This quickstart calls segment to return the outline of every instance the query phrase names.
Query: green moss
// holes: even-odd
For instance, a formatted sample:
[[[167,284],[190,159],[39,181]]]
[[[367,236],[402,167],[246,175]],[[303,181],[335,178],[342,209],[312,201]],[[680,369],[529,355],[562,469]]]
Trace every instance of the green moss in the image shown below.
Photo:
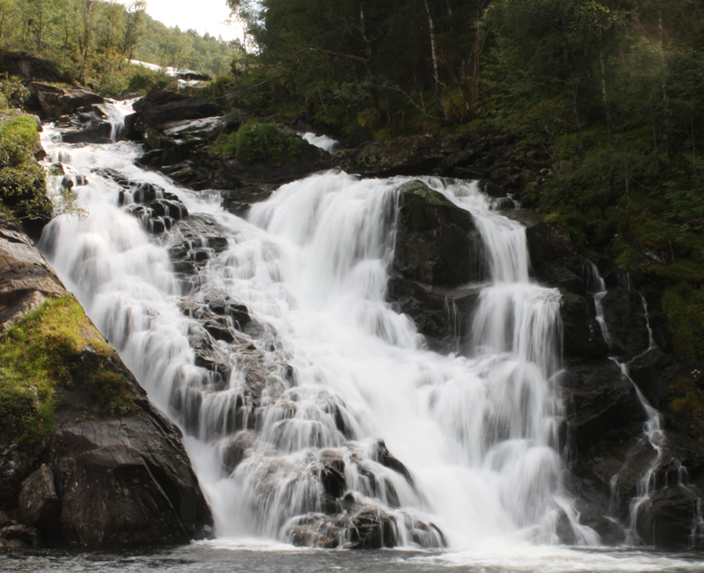
[[[120,373],[108,370],[102,369],[88,379],[88,386],[92,394],[97,397],[100,403],[99,411],[108,413],[113,416],[119,416],[128,414],[134,411],[134,403],[128,390],[125,377]]]
[[[79,303],[71,296],[45,302],[40,308],[28,314],[5,332],[0,339],[0,413],[3,420],[12,420],[13,429],[9,438],[13,442],[44,436],[51,431],[57,403],[56,386],[75,389],[81,384],[98,400],[101,413],[108,415],[124,415],[135,409],[123,375],[108,369],[108,361],[115,352],[100,339],[98,332],[85,315]],[[93,374],[86,376],[81,360],[84,350],[89,346],[95,350],[99,358]]]

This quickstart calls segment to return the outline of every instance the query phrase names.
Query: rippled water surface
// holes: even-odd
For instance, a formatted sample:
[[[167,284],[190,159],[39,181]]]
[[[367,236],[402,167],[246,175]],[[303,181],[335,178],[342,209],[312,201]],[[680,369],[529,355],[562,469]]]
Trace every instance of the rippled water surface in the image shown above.
[[[0,571],[17,572],[131,572],[155,570],[183,573],[199,572],[258,573],[309,573],[361,571],[372,573],[382,572],[419,573],[446,571],[450,573],[560,573],[567,572],[590,573],[639,573],[643,572],[684,573],[704,571],[704,553],[663,553],[629,550],[616,551],[588,550],[541,546],[485,547],[479,550],[457,553],[412,552],[388,550],[359,552],[346,550],[329,551],[296,549],[285,545],[272,545],[260,542],[218,540],[214,542],[195,543],[189,546],[144,552],[96,553],[45,552],[0,555]]]

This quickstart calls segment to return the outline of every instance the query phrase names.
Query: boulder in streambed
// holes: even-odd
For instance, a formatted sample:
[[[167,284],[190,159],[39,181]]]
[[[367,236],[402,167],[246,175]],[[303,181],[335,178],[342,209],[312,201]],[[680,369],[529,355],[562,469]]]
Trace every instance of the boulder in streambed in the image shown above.
[[[135,113],[133,117],[126,119],[127,135],[143,134],[150,129],[156,129],[172,122],[216,117],[222,114],[221,108],[214,103],[205,99],[167,91],[152,91],[133,105]]]
[[[36,82],[31,84],[30,89],[36,96],[41,106],[41,113],[42,119],[47,120],[56,119],[63,115],[69,115],[84,110],[90,110],[94,104],[100,104],[104,102],[104,98],[88,89],[83,87],[65,88],[50,84]]]
[[[50,545],[71,545],[95,548],[181,543],[207,535],[212,526],[212,517],[182,443],[180,430],[151,405],[143,389],[84,313],[78,302],[68,293],[27,238],[0,221],[0,306],[3,310],[0,340],[0,361],[3,365],[0,394],[0,510],[18,524],[4,527],[0,533],[6,540],[14,538],[9,526],[41,533],[39,537],[20,539],[25,545],[39,539]]]
[[[392,269],[402,277],[435,287],[454,287],[484,280],[488,277],[484,245],[472,215],[467,211],[455,205],[439,192],[432,190],[420,181],[412,181],[402,185],[398,191],[399,207]]]

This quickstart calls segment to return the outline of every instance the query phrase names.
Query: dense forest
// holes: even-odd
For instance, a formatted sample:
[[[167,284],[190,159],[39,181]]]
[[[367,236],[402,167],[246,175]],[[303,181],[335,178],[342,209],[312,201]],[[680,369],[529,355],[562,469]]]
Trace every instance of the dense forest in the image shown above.
[[[125,62],[134,59],[165,66],[194,69],[216,76],[230,71],[232,63],[240,57],[242,50],[237,42],[226,42],[207,34],[203,36],[192,30],[182,31],[177,27],[169,28],[146,14],[146,0],[136,0],[127,6],[112,1],[90,0],[0,0],[0,47],[7,49],[23,49],[54,60],[77,72],[78,80],[107,95],[114,95],[139,88],[146,83],[144,77],[133,79],[135,75],[150,75],[142,69],[134,70]]]
[[[250,103],[288,115],[308,111],[323,125],[351,138],[363,132],[379,140],[427,131],[495,133],[518,143],[516,148],[543,164],[540,178],[523,181],[523,204],[537,208],[550,220],[565,227],[579,246],[616,257],[619,265],[669,285],[664,300],[668,313],[683,326],[676,334],[680,353],[691,358],[704,356],[704,115],[704,3],[696,0],[390,0],[384,2],[299,0],[229,0],[230,7],[249,23],[249,34],[257,45],[260,67],[252,71],[250,83],[268,85],[268,96],[251,95]]]

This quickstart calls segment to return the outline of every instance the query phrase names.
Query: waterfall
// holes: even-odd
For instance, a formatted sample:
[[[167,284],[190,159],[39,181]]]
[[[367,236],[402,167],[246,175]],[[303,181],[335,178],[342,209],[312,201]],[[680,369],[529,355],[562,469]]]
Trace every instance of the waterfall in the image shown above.
[[[443,355],[430,351],[409,317],[396,313],[386,299],[387,270],[393,257],[398,191],[407,178],[362,179],[343,173],[322,173],[280,187],[267,202],[254,205],[246,221],[221,210],[219,203],[173,185],[168,179],[133,164],[141,150],[134,144],[67,146],[54,128],[44,129],[43,142],[52,157],[71,162],[70,169],[87,179],[72,189],[85,217],[58,216],[47,226],[41,244],[60,276],[158,404],[187,431],[186,445],[215,516],[217,533],[223,537],[260,537],[298,542],[321,540],[334,545],[354,542],[361,523],[382,522],[386,545],[476,547],[488,540],[558,543],[560,530],[568,529],[576,543],[597,544],[598,536],[580,525],[561,484],[564,467],[559,451],[558,431],[564,416],[554,377],[559,369],[560,293],[530,282],[525,233],[521,225],[499,214],[474,183],[425,178],[421,181],[473,215],[485,244],[492,280],[482,288],[472,322],[472,339],[461,352]],[[141,182],[158,200],[182,204],[191,216],[176,224],[166,217],[156,236],[148,232],[125,191],[125,181]]]
[[[694,495],[688,485],[687,472],[679,460],[666,456],[667,437],[663,425],[663,418],[659,411],[653,407],[630,376],[628,365],[618,356],[610,356],[610,360],[619,366],[622,373],[631,383],[646,416],[646,421],[643,427],[643,438],[650,446],[655,454],[637,484],[637,491],[629,505],[629,514],[626,526],[626,544],[636,545],[642,542],[637,532],[638,524],[643,509],[647,504],[656,490],[659,471],[668,461],[675,466],[676,485]],[[585,267],[585,275],[588,292],[593,296],[597,321],[600,326],[604,339],[611,350],[613,348],[612,341],[604,314],[602,300],[607,293],[606,285],[597,268],[592,262]],[[643,306],[649,340],[649,346],[640,356],[656,347],[648,313],[648,306],[644,296],[638,292]],[[701,529],[702,518],[700,501],[697,497],[691,536],[693,541]],[[618,287],[630,290],[631,282],[629,273],[618,273]],[[614,502],[618,497],[617,489],[621,471],[613,477],[611,482],[612,498],[611,506]]]

